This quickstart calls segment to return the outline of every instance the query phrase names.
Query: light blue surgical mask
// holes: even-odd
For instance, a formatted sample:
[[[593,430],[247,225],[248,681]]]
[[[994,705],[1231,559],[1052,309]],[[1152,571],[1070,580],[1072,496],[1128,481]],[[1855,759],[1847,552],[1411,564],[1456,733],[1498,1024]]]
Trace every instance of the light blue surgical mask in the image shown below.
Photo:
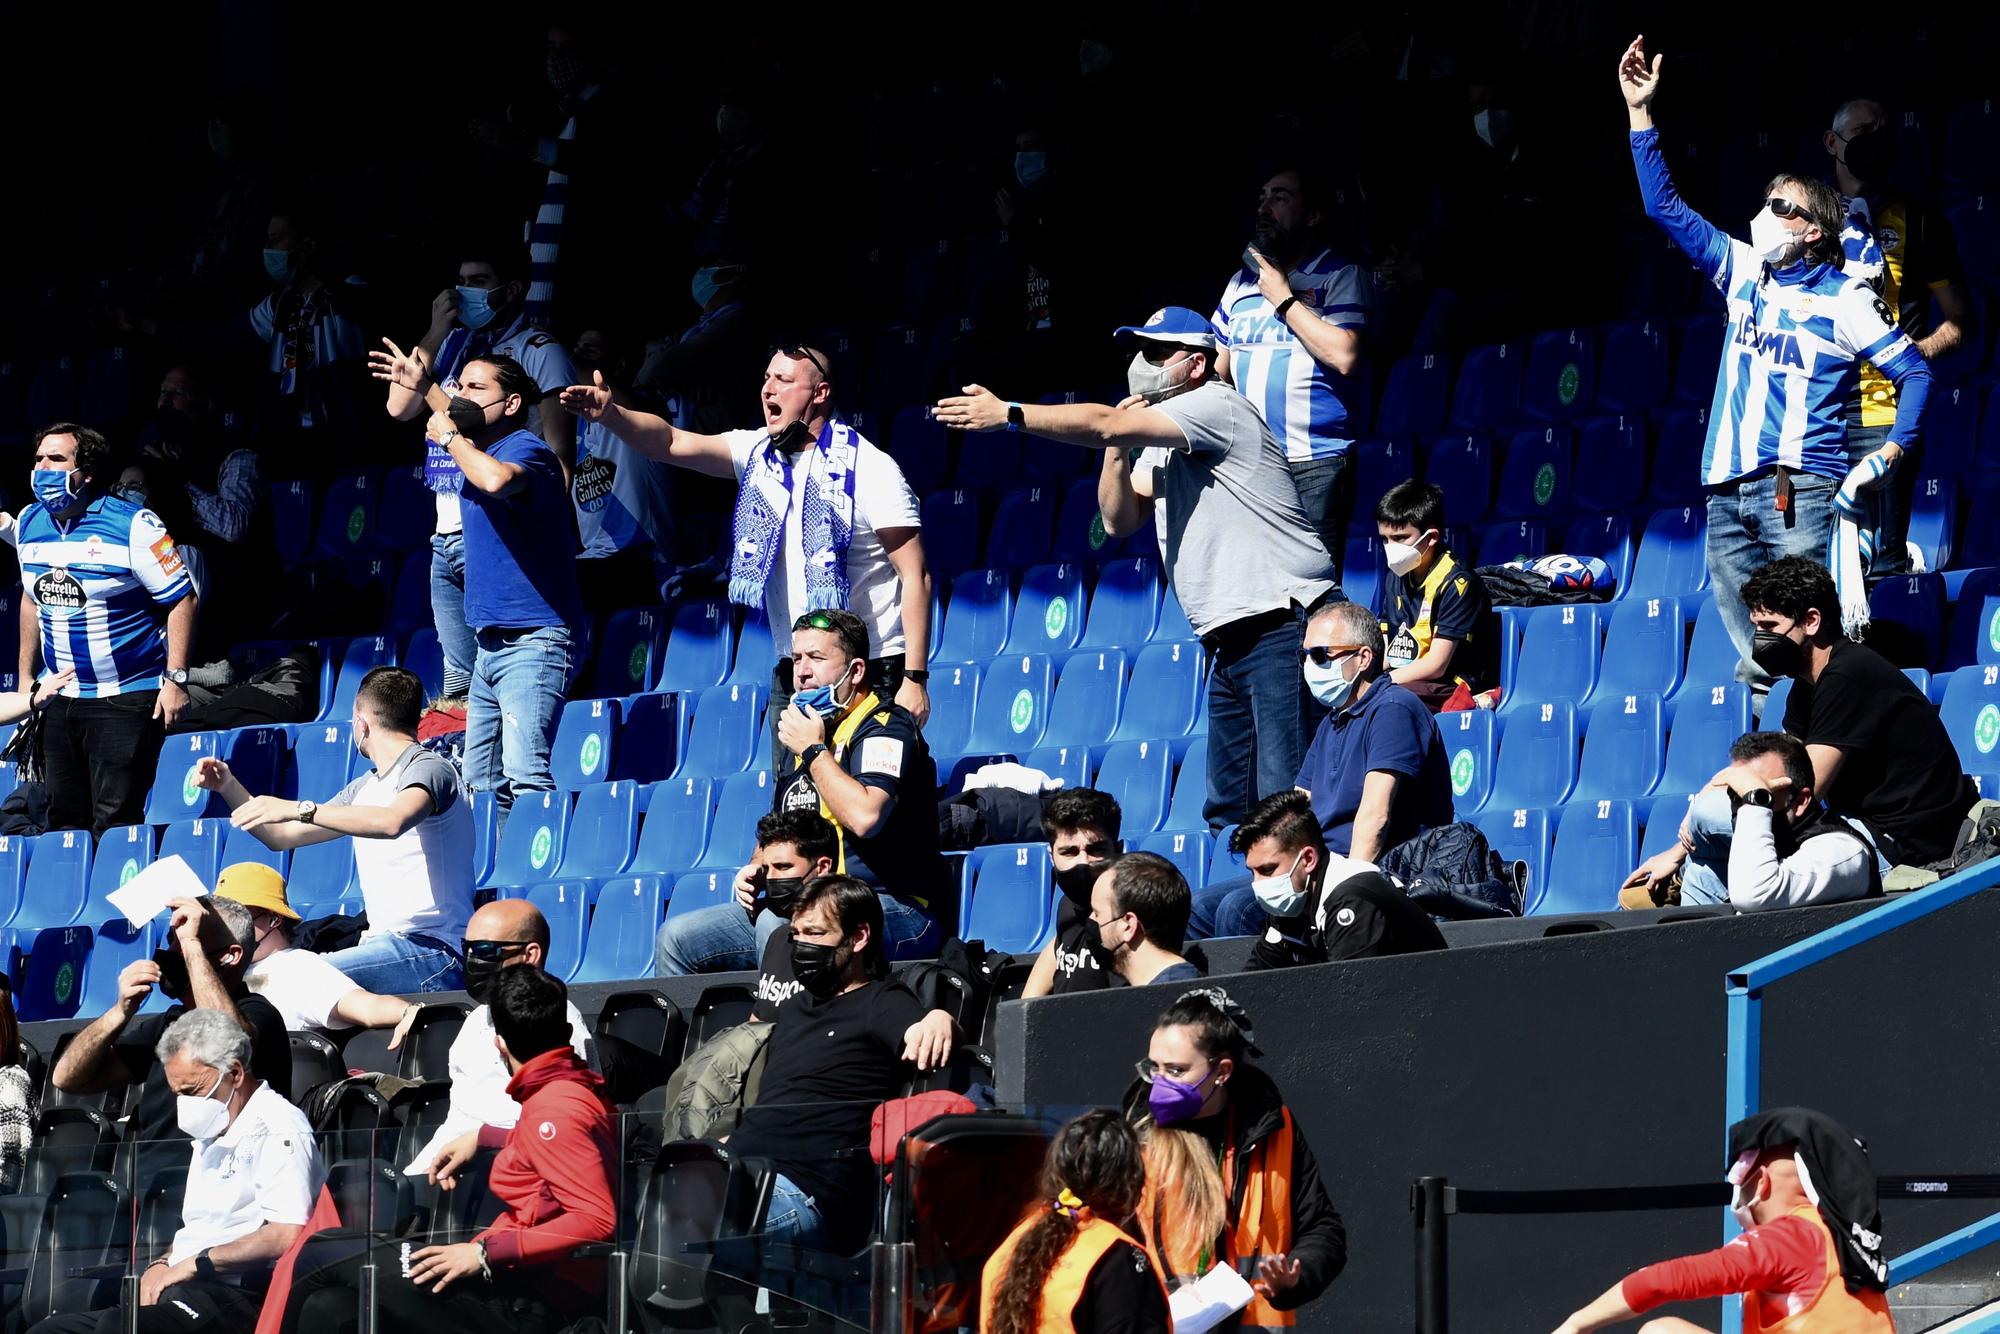
[[[719,287],[717,276],[720,271],[720,266],[710,266],[696,270],[691,281],[691,295],[697,307],[705,310],[714,297]]]
[[[1032,188],[1046,176],[1047,166],[1046,152],[1037,150],[1033,151],[1023,151],[1015,153],[1014,168],[1016,178],[1023,187]]]
[[[263,262],[267,274],[272,281],[282,285],[290,282],[295,271],[292,251],[272,248],[266,248],[263,252]]]
[[[459,303],[458,318],[467,329],[476,330],[483,328],[492,321],[497,313],[490,302],[490,295],[487,289],[460,286],[456,288]]]
[[[77,488],[79,476],[74,470],[64,471],[49,469],[36,469],[31,472],[31,487],[37,499],[46,509],[56,512],[67,510],[74,502],[78,494]]]
[[[1318,702],[1330,709],[1341,709],[1351,695],[1354,680],[1343,673],[1343,658],[1322,666],[1308,659],[1303,665],[1304,679],[1309,691]]]
[[[1290,868],[1278,875],[1267,877],[1253,877],[1252,886],[1255,897],[1271,917],[1281,919],[1291,918],[1300,912],[1307,900],[1307,891],[1297,886],[1292,878],[1303,858],[1302,848]]]
[[[794,692],[792,699],[793,705],[823,717],[839,713],[853,702],[853,693],[845,702],[838,700],[835,685],[821,685]]]

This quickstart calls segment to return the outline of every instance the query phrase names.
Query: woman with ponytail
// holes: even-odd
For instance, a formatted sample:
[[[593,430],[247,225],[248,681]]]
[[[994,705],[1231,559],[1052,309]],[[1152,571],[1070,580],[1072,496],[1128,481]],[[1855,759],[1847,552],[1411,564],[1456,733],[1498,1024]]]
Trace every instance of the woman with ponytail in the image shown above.
[[[1345,1266],[1345,1229],[1325,1190],[1314,1158],[1273,1080],[1248,1060],[1258,1052],[1247,1013],[1218,986],[1185,991],[1159,1018],[1126,1108],[1142,1139],[1148,1176],[1137,1219],[1154,1261],[1172,1288],[1191,1281],[1224,1263],[1250,1283],[1255,1295],[1235,1323],[1238,1327],[1275,1328],[1294,1325],[1296,1309],[1320,1295]]]
[[[982,1334],[1167,1334],[1171,1326],[1165,1287],[1141,1244],[1123,1228],[1138,1205],[1145,1180],[1145,1167],[1135,1130],[1116,1112],[1095,1110],[1065,1124],[1052,1144],[1044,1170],[1045,1201],[1039,1201],[983,1267],[980,1318]]]

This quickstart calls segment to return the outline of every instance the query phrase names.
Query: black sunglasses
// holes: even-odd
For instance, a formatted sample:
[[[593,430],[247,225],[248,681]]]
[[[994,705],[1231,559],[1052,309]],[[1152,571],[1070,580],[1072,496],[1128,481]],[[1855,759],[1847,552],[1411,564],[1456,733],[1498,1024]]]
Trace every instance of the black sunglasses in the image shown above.
[[[462,941],[462,953],[465,959],[491,963],[501,961],[508,952],[525,949],[529,942],[492,940],[467,940]]]
[[[779,344],[770,349],[774,353],[780,353],[793,360],[804,359],[810,361],[819,371],[823,379],[830,381],[831,377],[829,365],[809,347],[802,344]]]
[[[1356,646],[1346,646],[1333,645],[1307,647],[1300,650],[1301,663],[1309,661],[1318,666],[1327,666],[1361,650]]]
[[[1798,218],[1811,221],[1807,208],[1782,197],[1772,196],[1765,201],[1765,205],[1772,214],[1782,219]]]

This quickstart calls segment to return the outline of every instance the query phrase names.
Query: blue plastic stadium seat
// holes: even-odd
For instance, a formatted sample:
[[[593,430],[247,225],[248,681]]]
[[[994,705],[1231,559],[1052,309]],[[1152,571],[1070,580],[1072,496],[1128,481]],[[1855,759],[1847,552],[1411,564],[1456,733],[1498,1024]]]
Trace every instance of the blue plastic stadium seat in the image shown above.
[[[391,593],[386,629],[403,634],[434,625],[434,612],[431,601],[431,565],[427,556],[413,556],[401,565]]]
[[[655,938],[663,920],[664,882],[656,874],[618,878],[600,887],[592,913],[582,959],[573,980],[580,982],[604,982],[647,977],[653,973]]]
[[[1341,587],[1347,597],[1358,604],[1379,612],[1382,588],[1389,578],[1380,540],[1375,534],[1371,523],[1359,525],[1364,531],[1358,532],[1352,527],[1344,544],[1344,556],[1340,568]]]
[[[1951,563],[1955,547],[1958,486],[1955,477],[1941,474],[1927,462],[1923,474],[1917,479],[1906,541],[1921,551],[1924,570],[1938,571]]]
[[[1119,741],[1182,737],[1192,728],[1202,691],[1202,652],[1198,642],[1150,643],[1139,651],[1133,665],[1113,740]]]
[[[944,630],[937,652],[942,659],[967,661],[984,660],[997,655],[1006,643],[1013,612],[1009,578],[1004,570],[984,569],[959,574],[951,583],[951,595],[945,607]]]
[[[613,611],[606,618],[597,648],[588,693],[595,696],[627,695],[652,689],[657,682],[666,643],[664,623],[660,612],[651,608]]]
[[[1102,569],[1090,600],[1088,623],[1080,642],[1083,647],[1131,647],[1151,639],[1157,626],[1162,583],[1159,565],[1150,556],[1140,555],[1107,563]]]
[[[562,879],[605,878],[622,874],[633,860],[638,836],[637,784],[612,782],[588,786],[578,792],[558,873]]]
[[[1099,745],[1108,741],[1115,730],[1125,690],[1127,658],[1122,649],[1088,649],[1075,652],[1064,660],[1049,710],[1044,742],[1050,745]]]
[[[1664,698],[1680,686],[1686,631],[1680,600],[1674,597],[1627,599],[1614,607],[1609,614],[1596,689],[1589,702],[1647,691]]]
[[[1871,590],[1868,643],[1898,666],[1932,669],[1941,662],[1946,599],[1944,580],[1936,573],[1885,578]]]
[[[1647,521],[1637,549],[1626,597],[1683,597],[1707,587],[1708,577],[1705,549],[1706,525],[1705,511],[1699,504],[1655,512]]]
[[[123,346],[111,346],[95,349],[83,360],[79,408],[81,420],[95,422],[121,422],[126,419],[138,397],[139,359],[134,349]]]
[[[1055,488],[1048,486],[1033,486],[1012,492],[1002,497],[995,511],[989,533],[986,555],[987,564],[1004,569],[1021,569],[1047,560],[1056,499]]]
[[[1048,655],[1005,656],[988,665],[978,691],[967,752],[977,754],[1021,754],[1040,745],[1047,729],[1053,670]]]
[[[1760,725],[1767,723],[1772,730],[1782,729],[1784,716],[1789,704],[1789,698],[1795,683],[1792,677],[1782,677],[1773,682],[1761,708]]]
[[[1601,334],[1602,354],[1596,391],[1597,402],[1604,410],[1635,416],[1657,408],[1666,394],[1668,377],[1668,341],[1660,320],[1632,320],[1607,324]]]
[[[773,797],[772,776],[766,769],[730,775],[717,785],[717,801],[707,846],[695,866],[704,869],[726,868],[732,873],[748,862],[755,849],[755,829],[758,821],[771,810]]]
[[[1521,409],[1530,416],[1541,421],[1569,421],[1585,413],[1596,399],[1596,334],[1585,327],[1542,333],[1531,340],[1521,393]]]
[[[1192,641],[1197,638],[1173,587],[1170,583],[1163,587],[1157,624],[1151,637],[1154,642],[1179,642]]]
[[[261,842],[253,833],[231,827],[225,834],[222,843],[221,865],[223,869],[240,863],[257,863],[271,867],[281,875],[290,875],[291,850],[273,850]]]
[[[274,533],[280,557],[287,566],[296,565],[304,560],[312,547],[315,530],[313,520],[316,508],[316,498],[312,484],[302,479],[276,483],[270,491]]]
[[[1645,812],[1642,838],[1637,856],[1640,863],[1672,848],[1678,841],[1680,828],[1693,794],[1676,791],[1669,791],[1653,798],[1642,806]]]
[[[102,921],[119,915],[108,903],[108,893],[122,886],[154,859],[155,832],[149,824],[110,827],[100,840],[92,861],[85,920]]]
[[[733,901],[734,868],[696,871],[680,875],[674,882],[664,919],[669,920],[701,909],[723,905]],[[647,943],[650,952],[652,942],[650,938]]]
[[[1489,809],[1521,807],[1551,807],[1561,805],[1574,784],[1577,766],[1577,728],[1573,704],[1566,699],[1544,702],[1521,710],[1506,721],[1495,763],[1493,789],[1485,806]]]
[[[424,465],[420,461],[414,466],[391,468],[383,475],[375,518],[375,540],[389,550],[420,552],[415,564],[427,572],[430,564],[426,550],[436,522],[435,495],[423,484]]]
[[[949,430],[928,417],[923,405],[911,405],[898,408],[892,421],[889,452],[900,468],[907,483],[915,494],[925,494],[942,486],[948,474],[949,458]]]
[[[929,495],[922,502],[920,514],[927,563],[934,581],[947,582],[961,573],[978,565],[980,554],[980,534],[984,532],[982,493],[976,489],[960,488]]]
[[[1167,830],[1203,830],[1207,828],[1204,810],[1207,794],[1207,740],[1204,735],[1193,740],[1182,758],[1175,780],[1170,807],[1162,826]]]
[[[1940,707],[1940,720],[1950,736],[1964,773],[1989,776],[2000,771],[2000,664],[1984,664],[1961,668],[1951,674]],[[1982,783],[1982,792],[1989,797],[1995,795],[1991,782]]]
[[[929,687],[932,714],[924,730],[927,741],[934,753],[941,756],[953,756],[965,753],[969,749],[971,732],[982,671],[976,664],[933,662]]]
[[[585,935],[589,918],[589,897],[586,887],[580,882],[539,883],[528,889],[524,897],[538,909],[547,923],[550,939],[548,954],[543,966],[548,973],[566,982],[573,978],[582,960]]]
[[[487,883],[499,887],[520,887],[544,881],[555,875],[563,857],[569,820],[570,794],[563,792],[529,792],[518,795],[500,833],[492,871]]]
[[[1675,708],[1682,697],[1735,681],[1739,654],[1727,631],[1715,597],[1701,598],[1686,656],[1683,685],[1675,695]],[[1691,602],[1683,599],[1683,616]]]
[[[40,837],[31,854],[23,883],[21,905],[7,926],[16,930],[71,926],[83,916],[88,898],[92,859],[92,839],[88,830],[51,830]]]
[[[1046,843],[986,846],[971,851],[965,871],[965,898],[960,915],[962,937],[983,941],[989,950],[1028,954],[1041,949],[1053,932],[1051,896],[1052,878]]]
[[[699,864],[707,840],[715,803],[715,785],[711,779],[690,777],[657,782],[643,798],[646,814],[639,831],[637,849],[630,866],[637,872],[676,873]]]
[[[1451,779],[1454,807],[1460,820],[1483,808],[1492,789],[1498,738],[1495,715],[1488,710],[1464,710],[1438,716],[1437,724],[1440,741],[1446,756]]]
[[[1136,839],[1127,839],[1130,850],[1154,853],[1174,863],[1188,883],[1190,890],[1199,890],[1206,884],[1209,867],[1213,857],[1213,844],[1206,830],[1176,830],[1145,835]]]
[[[969,442],[962,441],[952,485],[964,488],[1001,488],[1017,485],[1021,479],[1021,436],[1001,433],[981,435]]]
[[[1596,678],[1601,645],[1601,607],[1592,603],[1531,608],[1522,619],[1524,630],[1513,686],[1504,696],[1500,711],[1509,728],[1516,714],[1550,700],[1581,701],[1588,697]]]
[[[612,771],[613,761],[618,749],[620,713],[618,700],[588,699],[568,702],[562,708],[550,755],[551,772],[557,787],[567,791],[576,791],[605,780]]]
[[[1926,403],[1922,429],[1923,443],[1918,462],[1924,477],[1958,478],[1974,466],[1978,433],[1980,392],[1974,384],[1933,384]]]
[[[362,554],[374,547],[373,529],[380,486],[380,474],[373,469],[338,475],[328,485],[321,511],[314,548],[318,555],[333,558]]]
[[[776,648],[772,630],[762,607],[746,610],[737,633],[733,666],[727,683],[767,684],[779,656],[790,656],[788,627],[785,653],[780,655]]]
[[[1692,317],[1684,322],[1678,332],[1678,345],[1674,372],[1672,398],[1676,403],[1705,406],[1712,402],[1725,333],[1724,320],[1720,315],[1705,314]]]
[[[155,923],[135,927],[115,913],[95,925],[91,950],[83,971],[83,984],[77,1012],[95,1015],[107,1011],[118,999],[118,977],[128,964],[151,958],[156,948],[157,935]]]
[[[473,883],[477,886],[485,885],[491,881],[496,854],[498,818],[497,803],[491,791],[469,793],[469,799],[474,831]]]
[[[1550,855],[1550,813],[1546,809],[1532,808],[1488,808],[1473,821],[1486,836],[1490,849],[1508,862],[1523,861],[1528,867],[1527,905],[1531,906],[1547,891]]]
[[[677,767],[686,731],[686,714],[692,698],[686,694],[649,692],[626,697],[618,703],[620,718],[618,744],[614,749],[608,775],[610,780],[649,783],[668,777]]]
[[[1574,521],[1561,536],[1557,551],[1580,558],[1595,558],[1604,562],[1614,577],[1614,597],[1622,598],[1626,595],[1632,570],[1633,552],[1629,521],[1621,514],[1608,514],[1601,516],[1595,515]]]
[[[1214,831],[1212,842],[1213,850],[1207,878],[1210,882],[1229,877],[1247,876],[1247,853],[1231,848],[1234,837],[1239,825],[1229,823]]]
[[[1065,788],[1091,787],[1091,748],[1086,745],[1065,746],[1043,746],[1027,753],[1020,761],[1025,766],[1061,780]]]
[[[0,835],[0,926],[4,926],[19,912],[25,879],[39,836]],[[0,957],[0,965],[4,965],[5,959]]]
[[[704,690],[720,685],[730,673],[734,631],[729,604],[719,600],[685,603],[674,614],[657,684],[652,688],[663,690]],[[628,688],[613,693],[631,693]]]
[[[1587,419],[1576,426],[1577,440],[1571,477],[1571,501],[1578,512],[1591,515],[1624,514],[1638,505],[1644,493],[1646,477],[1645,418],[1634,416],[1612,416]]]
[[[1751,693],[1747,684],[1732,682],[1684,687],[1676,701],[1660,790],[1669,791],[1697,791],[1728,763],[1729,746],[1752,727]],[[1778,730],[1783,714],[1768,714],[1771,730]]]
[[[1104,531],[1097,498],[1097,479],[1094,475],[1066,483],[1057,513],[1050,546],[1051,559],[1058,562],[1080,563],[1104,559],[1122,549],[1122,539],[1111,537]]]
[[[1947,591],[1953,605],[1951,628],[1943,665],[1945,672],[1976,663],[2000,662],[2000,569],[1988,568],[1964,573],[1968,576],[1958,582],[1947,576]]]
[[[1547,528],[1540,520],[1520,519],[1486,525],[1476,531],[1474,567],[1508,563],[1519,558],[1534,558],[1547,554]]]
[[[1166,741],[1127,741],[1107,747],[1093,785],[1117,798],[1122,812],[1123,832],[1127,839],[1155,831],[1164,819],[1169,806],[1169,789],[1172,776],[1171,749]]]
[[[1705,500],[1702,465],[1707,429],[1708,407],[1672,408],[1659,418],[1647,502],[1653,509],[1671,509],[1689,506],[1702,507]]]
[[[683,760],[675,776],[720,777],[744,772],[768,749],[765,721],[766,691],[749,685],[725,685],[702,691],[695,699]]]
[[[426,696],[433,699],[443,696],[444,660],[441,644],[434,628],[424,627],[411,633],[401,655],[402,666],[417,676],[423,685]]]
[[[1441,352],[1416,352],[1399,359],[1389,370],[1376,416],[1376,432],[1386,435],[1412,436],[1432,434],[1445,429],[1448,404],[1452,402],[1449,358]]]
[[[303,846],[293,850],[287,884],[288,897],[295,903],[326,904],[359,894],[352,838],[338,838],[321,843]]]
[[[1455,435],[1442,437],[1430,443],[1426,476],[1439,481],[1444,493],[1446,523],[1452,526],[1481,523],[1487,519],[1493,503],[1493,444],[1485,435]]]
[[[1354,448],[1353,522],[1372,530],[1375,507],[1383,495],[1395,485],[1415,477],[1417,462],[1415,450],[1407,439],[1361,441]]]
[[[293,744],[294,796],[323,802],[339,792],[366,763],[352,743],[349,723],[343,720],[303,725],[297,731]]]
[[[170,823],[161,829],[157,858],[163,860],[171,856],[179,856],[204,884],[213,885],[222,864],[223,839],[230,826],[227,819],[200,819]]]
[[[1959,541],[1955,555],[1956,563],[1965,568],[2000,567],[2000,524],[1979,520],[1979,516],[1989,516],[2000,512],[2000,469],[1985,467],[1970,473],[1961,489],[1967,494],[1967,513],[1970,519]],[[1996,432],[1994,441],[1982,443],[1982,451],[1989,446],[2000,451],[2000,432]]]
[[[1491,430],[1513,426],[1520,414],[1524,356],[1520,343],[1502,343],[1476,347],[1469,350],[1460,366],[1452,400],[1452,425],[1465,430]]]
[[[354,699],[362,679],[368,671],[380,666],[393,666],[397,664],[398,654],[395,638],[385,635],[353,639],[342,649],[334,674],[334,688],[332,697],[324,702],[320,714],[322,721],[345,722],[351,718]]]
[[[222,757],[247,791],[257,795],[276,791],[288,742],[285,733],[277,727],[255,727],[223,733],[209,732],[187,733],[167,738],[162,748],[146,809],[147,823],[160,824],[189,819],[227,815],[227,807],[218,794],[195,786],[194,777],[198,761],[207,757]]]
[[[1637,863],[1636,819],[1632,802],[1619,800],[1598,800],[1572,804],[1562,812],[1550,861],[1548,893],[1540,897],[1532,911],[1536,915],[1617,910],[1619,887]]]
[[[81,997],[81,985],[93,939],[89,926],[54,925],[42,928],[16,927],[10,932],[17,948],[22,949],[25,974],[15,991],[18,1020],[26,1022],[75,1018]]]
[[[1083,570],[1078,564],[1062,563],[1037,565],[1024,573],[1009,630],[997,653],[1061,653],[1077,644],[1085,632]],[[977,661],[996,657],[996,649],[983,648],[977,652],[944,654],[947,658]],[[999,578],[1004,589],[1006,577],[1003,573]]]
[[[1570,805],[1611,798],[1637,799],[1650,795],[1660,780],[1664,763],[1665,739],[1660,695],[1644,691],[1619,695],[1601,695],[1591,711],[1575,788],[1569,798]]]

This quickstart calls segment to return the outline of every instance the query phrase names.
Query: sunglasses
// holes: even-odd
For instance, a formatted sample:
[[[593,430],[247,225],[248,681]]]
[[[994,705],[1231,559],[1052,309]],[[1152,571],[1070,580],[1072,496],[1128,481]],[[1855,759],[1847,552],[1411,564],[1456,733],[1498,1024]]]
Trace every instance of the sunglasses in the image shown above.
[[[488,963],[501,961],[509,952],[525,949],[529,942],[490,940],[468,940],[462,941],[462,954],[465,959]]]
[[[1307,662],[1324,667],[1361,650],[1359,646],[1330,645],[1301,648],[1300,659],[1302,663]]]
[[[1810,221],[1810,215],[1805,207],[1782,197],[1772,196],[1765,201],[1765,206],[1773,215],[1782,219],[1791,219],[1796,218]]]
[[[810,348],[802,344],[780,344],[770,349],[774,353],[779,353],[794,360],[806,359],[817,368],[824,379],[830,381],[830,366]]]
[[[822,611],[813,611],[802,615],[792,625],[793,632],[810,629],[824,632],[839,633],[837,624],[829,613]]]

